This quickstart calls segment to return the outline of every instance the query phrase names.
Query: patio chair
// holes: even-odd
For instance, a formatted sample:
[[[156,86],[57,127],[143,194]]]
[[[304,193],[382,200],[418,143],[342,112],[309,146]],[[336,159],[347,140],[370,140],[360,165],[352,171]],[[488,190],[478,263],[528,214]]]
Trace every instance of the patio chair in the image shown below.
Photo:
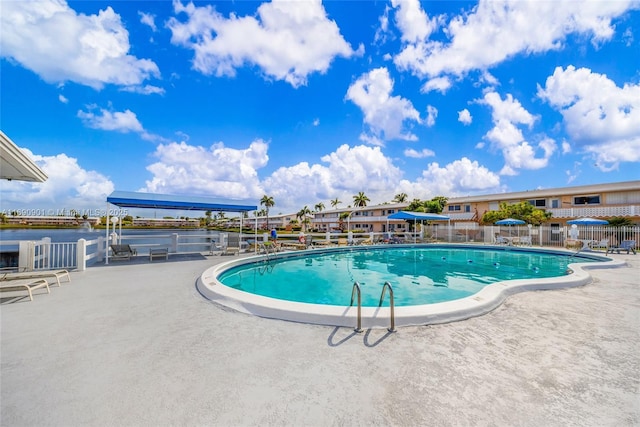
[[[391,244],[400,244],[404,243],[404,239],[398,236],[394,235],[393,235],[389,237],[388,243]]]
[[[635,247],[636,249],[636,244],[635,240],[624,240],[617,246],[611,246],[607,248],[607,250],[606,254],[610,253],[609,252],[613,253],[615,250],[619,255],[621,251],[625,251],[628,255],[631,251],[634,255],[636,254]]]
[[[114,260],[122,259],[123,260],[130,260],[132,256],[137,255],[137,251],[131,247],[127,244],[114,244],[110,246],[112,250],[112,254],[111,258]]]
[[[155,258],[163,258],[166,260],[168,260],[169,251],[168,248],[154,248],[149,250],[149,261],[151,262]]]
[[[229,233],[227,237],[226,245],[221,255],[239,255],[240,251],[240,238],[239,234],[235,233]]]
[[[509,239],[508,239],[505,237],[498,235],[496,235],[495,238],[495,244],[502,244],[509,245],[510,243]]]
[[[298,240],[281,240],[279,243],[280,248],[283,250],[302,250],[306,249],[306,245],[305,243],[301,243],[300,244]]]
[[[608,251],[610,238],[604,238],[597,242],[591,244],[590,247],[592,249],[605,249],[605,251]]]
[[[305,241],[306,248],[304,249],[314,249],[313,238],[311,235],[307,235],[309,236],[306,236]]]
[[[521,236],[523,237],[519,237],[518,242],[519,245],[523,245],[532,246],[532,241],[531,236]]]

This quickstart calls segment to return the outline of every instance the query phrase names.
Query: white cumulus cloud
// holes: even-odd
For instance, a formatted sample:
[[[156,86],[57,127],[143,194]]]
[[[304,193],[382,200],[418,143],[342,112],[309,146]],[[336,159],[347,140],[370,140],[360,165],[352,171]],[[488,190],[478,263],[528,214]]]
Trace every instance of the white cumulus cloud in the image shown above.
[[[428,93],[434,91],[438,91],[442,93],[446,93],[446,92],[452,85],[451,80],[447,77],[437,77],[428,80],[421,88],[421,93]]]
[[[159,76],[159,69],[153,61],[146,59],[139,59],[129,53],[130,48],[128,31],[123,25],[119,15],[109,6],[95,15],[78,14],[63,0],[41,0],[39,1],[10,1],[2,2],[2,13],[0,13],[0,37],[2,41],[1,55],[13,60],[38,74],[44,80],[50,83],[70,81],[100,89],[106,84],[125,86],[135,86],[140,85],[149,78]]]
[[[264,140],[254,140],[247,149],[236,149],[227,147],[222,143],[216,143],[209,147],[191,145],[184,142],[174,142],[158,145],[154,154],[158,161],[146,167],[153,175],[152,179],[147,181],[143,191],[158,193],[179,194],[183,193],[235,199],[259,199],[264,194],[258,178],[257,170],[265,166],[268,161],[267,149],[268,145]]]
[[[319,201],[327,201],[336,197],[343,201],[345,206],[351,203],[353,194],[363,191],[368,194],[373,203],[379,203],[390,200],[395,186],[402,176],[402,171],[394,165],[392,161],[382,153],[380,147],[372,147],[363,145],[351,147],[345,144],[339,147],[333,152],[322,157],[323,164],[316,164],[310,165],[305,162],[289,167],[281,167],[264,180],[265,191],[279,201],[279,205],[292,207],[301,206],[300,200],[309,200],[309,204]]]
[[[428,105],[427,108],[427,113],[426,124],[429,128],[435,125],[435,121],[437,117],[438,113],[438,109],[430,105]]]
[[[143,127],[137,118],[136,114],[129,110],[126,110],[122,112],[112,112],[102,109],[101,108],[99,114],[90,111],[86,112],[81,110],[78,111],[77,116],[82,119],[85,125],[91,128],[112,131],[116,131],[124,133],[133,132],[143,132]]]
[[[138,12],[138,13],[140,17],[140,22],[146,25],[153,31],[157,31],[157,28],[155,22],[155,15],[143,12]]]
[[[349,88],[346,95],[346,99],[351,101],[363,111],[365,124],[373,137],[381,141],[397,139],[408,140],[417,140],[416,136],[406,129],[405,122],[412,122],[421,123],[420,115],[409,100],[398,96],[392,96],[394,83],[385,67],[380,67],[360,76]]]
[[[578,34],[590,39],[593,44],[598,45],[611,38],[614,32],[613,20],[638,4],[633,0],[605,1],[581,0],[570,1],[500,0],[482,0],[468,12],[452,17],[443,31],[446,41],[432,39],[431,35],[438,20],[428,16],[415,1],[407,2],[401,1],[391,2],[396,9],[396,21],[404,42],[401,52],[393,58],[399,69],[408,70],[418,76],[431,78],[443,75],[463,75],[471,70],[483,71],[516,55],[526,55],[561,49],[568,35]],[[405,18],[407,6],[411,4],[411,19]]]
[[[334,151],[321,157],[318,163],[303,162],[289,166],[280,167],[265,177],[260,177],[258,172],[268,164],[268,144],[262,140],[256,140],[243,149],[228,148],[222,142],[206,147],[179,142],[158,145],[155,153],[156,161],[146,168],[153,176],[140,191],[170,194],[190,194],[229,199],[258,200],[266,193],[277,201],[273,212],[288,213],[295,212],[305,205],[311,206],[319,202],[327,203],[336,197],[343,201],[343,207],[351,204],[353,195],[363,191],[371,200],[371,204],[389,202],[398,192],[405,192],[413,197],[432,197],[436,195],[464,194],[497,188],[500,182],[498,176],[476,162],[463,158],[441,168],[437,163],[429,164],[421,177],[414,181],[403,179],[403,171],[376,146],[343,144]],[[425,149],[407,154],[419,158],[433,156],[432,150]]]
[[[122,112],[113,112],[100,108],[98,113],[94,112],[96,107],[91,106],[88,111],[79,110],[77,115],[83,122],[89,128],[126,133],[132,132],[140,134],[141,138],[148,141],[164,141],[165,139],[158,135],[152,134],[145,130],[138,119],[136,114],[128,109]]]
[[[114,184],[106,177],[98,172],[84,169],[78,162],[78,160],[63,153],[52,156],[33,155],[28,149],[21,149],[47,174],[48,178],[44,183],[33,183],[13,181],[9,182],[3,182],[0,192],[0,197],[2,204],[10,205],[15,208],[34,209],[103,209],[108,195],[114,191]]]
[[[176,17],[172,17],[167,24],[172,33],[172,43],[194,50],[193,68],[204,74],[219,76],[235,76],[236,69],[246,65],[259,67],[266,76],[279,80],[283,80],[296,87],[306,84],[309,75],[316,72],[325,73],[336,56],[347,57],[363,54],[363,46],[356,53],[343,38],[336,23],[328,18],[320,0],[298,1],[276,0],[259,5],[255,16],[237,16],[233,14],[226,18],[210,5],[198,7],[191,2],[185,5],[178,1],[173,1],[176,15],[186,15],[187,19],[184,23]]]
[[[576,69],[573,65],[566,68],[557,67],[553,75],[547,78],[544,88],[538,87],[538,96],[545,100],[562,114],[565,127],[573,143],[592,155],[596,159],[598,167],[604,171],[616,169],[621,161],[640,161],[640,84],[624,84],[621,88],[605,75],[593,72],[586,68]]]
[[[458,120],[466,126],[466,125],[470,125],[472,122],[472,117],[468,109],[464,109],[458,112]]]
[[[537,170],[547,166],[549,159],[555,152],[557,148],[555,141],[543,135],[532,135],[538,142],[533,144],[526,139],[520,126],[524,125],[531,130],[537,118],[526,110],[510,93],[503,100],[498,93],[491,91],[486,93],[483,99],[478,103],[487,105],[491,108],[494,127],[485,134],[485,138],[491,142],[492,147],[501,151],[506,162],[500,174],[507,175],[516,175],[519,169]]]
[[[499,189],[500,183],[500,177],[475,161],[464,157],[442,167],[436,162],[430,163],[419,178],[414,182],[403,180],[398,188],[415,198],[428,199],[440,195],[451,197],[480,192],[486,192]]]
[[[404,150],[404,154],[406,157],[415,158],[420,158],[431,157],[435,156],[435,152],[429,149],[424,149],[418,151],[414,149],[408,149]]]

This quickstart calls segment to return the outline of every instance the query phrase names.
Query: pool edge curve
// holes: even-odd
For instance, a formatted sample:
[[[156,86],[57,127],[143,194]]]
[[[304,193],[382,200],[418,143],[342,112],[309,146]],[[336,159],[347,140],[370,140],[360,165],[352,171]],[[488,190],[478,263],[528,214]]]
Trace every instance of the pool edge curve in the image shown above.
[[[414,326],[446,323],[468,319],[486,314],[497,308],[511,295],[528,291],[561,289],[582,286],[592,282],[592,278],[586,270],[598,268],[615,268],[625,266],[625,262],[607,258],[607,261],[568,264],[574,273],[565,276],[536,279],[521,279],[498,282],[488,285],[478,292],[465,298],[452,301],[430,304],[395,307],[395,326]],[[231,260],[208,268],[199,276],[195,286],[203,297],[213,302],[240,312],[261,317],[302,323],[344,327],[355,327],[357,320],[357,308],[353,306],[334,306],[287,301],[253,294],[231,288],[215,280],[222,272],[232,267],[262,259],[261,255]],[[388,327],[390,322],[390,312],[388,307],[362,307],[362,327],[366,329]],[[561,253],[565,252],[554,249],[546,251]]]

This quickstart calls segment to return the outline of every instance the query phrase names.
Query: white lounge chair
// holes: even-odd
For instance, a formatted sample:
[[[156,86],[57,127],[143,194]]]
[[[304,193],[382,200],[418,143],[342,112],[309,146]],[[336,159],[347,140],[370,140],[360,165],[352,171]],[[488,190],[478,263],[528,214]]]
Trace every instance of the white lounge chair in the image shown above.
[[[68,271],[63,269],[58,270],[27,271],[19,272],[5,273],[0,275],[0,282],[20,280],[29,279],[54,279],[58,287],[62,286],[61,285],[61,278],[66,278],[66,282],[71,282],[70,276]]]
[[[590,246],[591,249],[605,249],[605,251],[608,251],[610,238],[604,238],[606,239],[601,239],[600,241],[593,243]]]
[[[49,282],[45,279],[24,279],[22,280],[16,280],[6,281],[0,282],[0,291],[13,291],[26,290],[28,293],[30,301],[33,301],[33,291],[42,288],[46,288],[48,294],[50,293]]]

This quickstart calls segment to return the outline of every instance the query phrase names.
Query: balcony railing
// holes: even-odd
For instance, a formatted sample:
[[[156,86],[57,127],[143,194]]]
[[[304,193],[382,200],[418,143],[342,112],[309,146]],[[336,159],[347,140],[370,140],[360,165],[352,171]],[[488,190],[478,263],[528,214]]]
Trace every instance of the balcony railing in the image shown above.
[[[640,216],[640,206],[634,205],[627,205],[625,206],[614,206],[602,207],[598,206],[590,207],[579,207],[555,209],[546,209],[553,214],[552,218],[566,218],[589,217],[631,217]]]

